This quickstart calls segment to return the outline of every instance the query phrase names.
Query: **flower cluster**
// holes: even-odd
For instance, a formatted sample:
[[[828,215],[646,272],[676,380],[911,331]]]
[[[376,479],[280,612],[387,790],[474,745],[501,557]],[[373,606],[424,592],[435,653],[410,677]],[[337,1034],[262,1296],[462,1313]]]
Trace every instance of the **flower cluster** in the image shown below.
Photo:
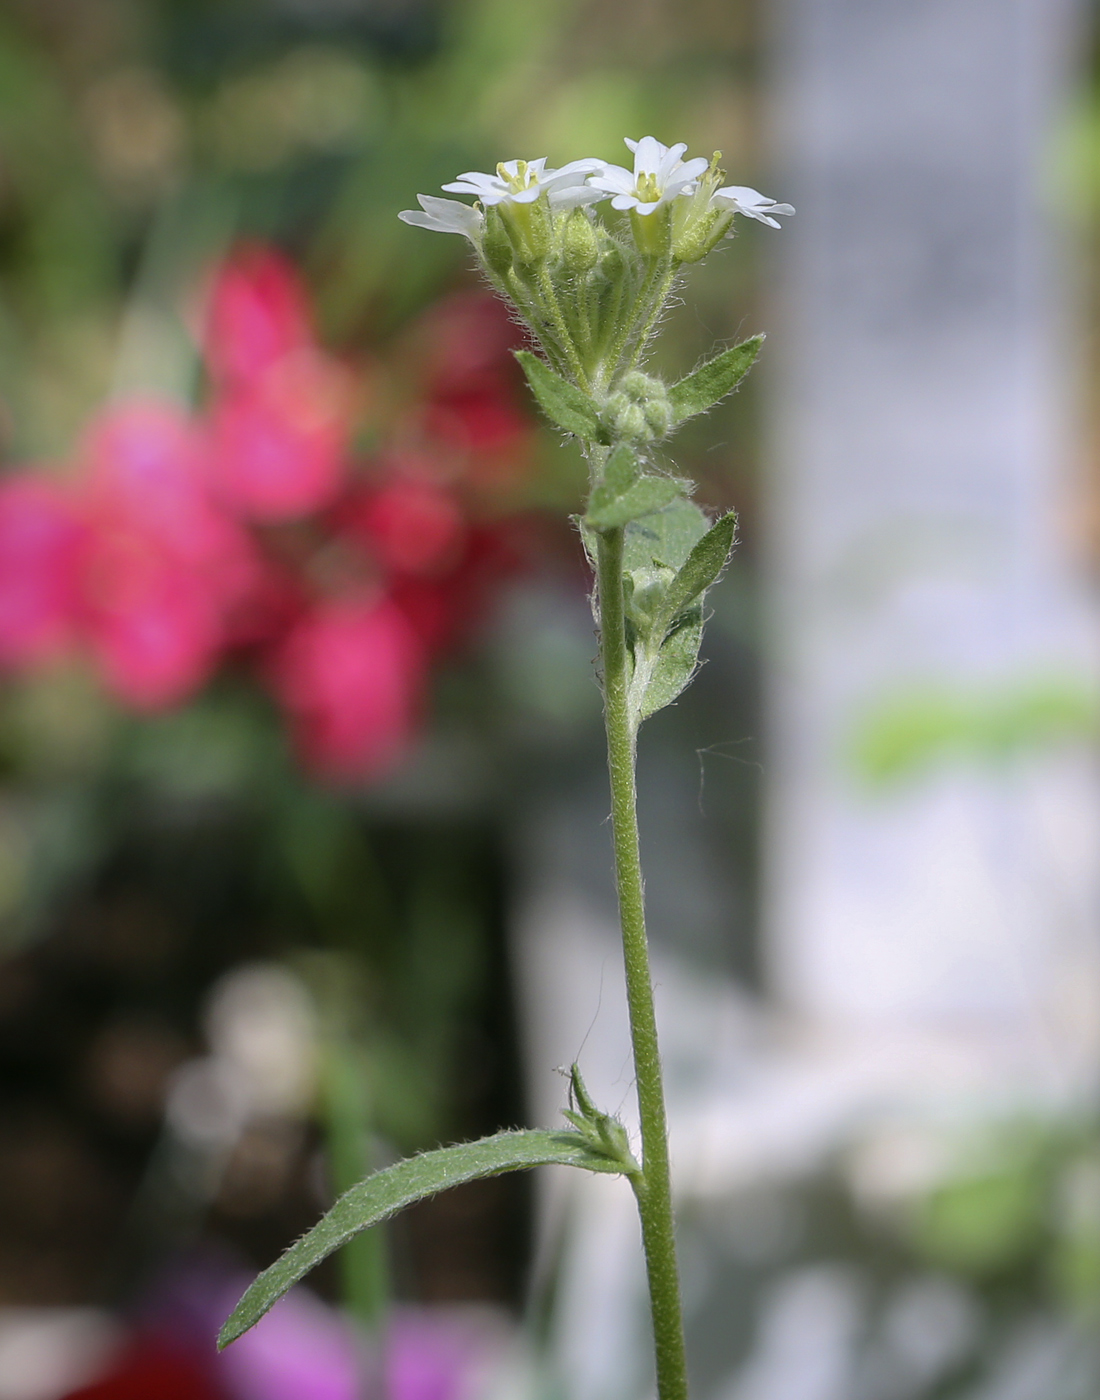
[[[732,232],[737,213],[778,229],[777,217],[794,214],[791,205],[777,203],[747,186],[724,185],[719,157],[685,159],[686,144],[667,146],[650,136],[625,142],[633,154],[633,169],[586,157],[552,169],[544,159],[503,161],[493,174],[469,171],[442,188],[449,192],[475,196],[475,204],[419,194],[420,209],[400,213],[405,223],[463,235],[472,242],[488,279],[529,324],[554,368],[592,396],[600,407],[621,378],[637,368],[682,266],[700,261]],[[605,201],[626,219],[617,223],[597,218],[595,206]]]
[[[506,527],[484,507],[495,481],[524,461],[531,427],[514,403],[513,329],[493,299],[477,294],[441,304],[418,334],[435,349],[419,359],[416,387],[385,382],[384,366],[351,368],[318,344],[305,291],[293,267],[271,248],[240,248],[213,276],[200,342],[209,393],[199,412],[167,400],[139,396],[110,403],[89,423],[64,471],[27,468],[0,480],[0,664],[27,671],[76,652],[89,656],[108,691],[128,707],[148,712],[182,704],[225,665],[245,665],[264,682],[290,720],[300,752],[314,771],[335,778],[379,773],[404,750],[418,722],[431,663],[476,616],[495,580],[515,562]],[[381,444],[368,456],[353,450],[365,426]]]

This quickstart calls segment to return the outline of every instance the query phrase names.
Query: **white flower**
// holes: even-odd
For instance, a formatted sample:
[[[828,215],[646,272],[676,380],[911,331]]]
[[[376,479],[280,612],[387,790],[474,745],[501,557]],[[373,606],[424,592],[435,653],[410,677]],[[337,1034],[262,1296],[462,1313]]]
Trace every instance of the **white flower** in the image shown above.
[[[531,204],[544,194],[554,209],[565,209],[596,202],[606,196],[585,183],[590,174],[604,171],[604,162],[591,158],[575,160],[560,168],[546,168],[546,158],[539,158],[530,162],[518,159],[499,163],[494,174],[467,172],[442,188],[448,192],[472,194],[485,206],[505,204]]]
[[[687,148],[685,142],[667,147],[652,137],[647,136],[636,142],[626,138],[626,144],[634,153],[634,171],[613,164],[590,178],[590,185],[611,195],[613,207],[620,210],[633,210],[642,215],[650,214],[680,195],[693,193],[695,181],[708,169],[708,161],[702,157],[683,162],[682,157]]]
[[[479,210],[460,201],[419,194],[417,198],[422,210],[406,210],[399,213],[398,217],[408,224],[438,231],[460,233],[475,243],[479,239],[485,219]]]
[[[739,213],[757,220],[774,228],[781,228],[780,224],[772,215],[790,216],[795,213],[794,207],[788,204],[778,203],[749,187],[729,186],[715,191],[711,198],[713,203],[734,213]]]

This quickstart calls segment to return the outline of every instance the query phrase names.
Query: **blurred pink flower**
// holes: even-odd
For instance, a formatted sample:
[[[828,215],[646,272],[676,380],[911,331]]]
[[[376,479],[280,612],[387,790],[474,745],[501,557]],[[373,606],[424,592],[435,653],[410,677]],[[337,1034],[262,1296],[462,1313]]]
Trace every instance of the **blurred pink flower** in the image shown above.
[[[367,602],[338,600],[321,603],[297,622],[275,654],[270,671],[274,692],[289,715],[303,761],[320,775],[334,779],[375,776],[393,765],[407,748],[416,724],[425,676],[423,649],[402,613],[388,599]]]
[[[88,636],[105,684],[120,699],[138,709],[154,710],[180,703],[194,693],[211,675],[217,663],[223,635],[222,613],[216,593],[197,571],[178,567],[140,550],[127,549],[129,541],[117,538],[97,541],[87,599]]]
[[[111,406],[91,425],[81,449],[87,469],[86,506],[89,540],[83,580],[84,624],[108,688],[126,702],[146,710],[184,701],[209,677],[217,663],[230,618],[257,585],[260,570],[255,546],[243,529],[210,502],[202,476],[201,440],[182,409],[172,403],[142,399]]]
[[[315,343],[307,295],[295,266],[277,250],[263,244],[246,244],[239,247],[219,270],[210,289],[203,336],[204,356],[212,377],[219,388],[248,386],[284,357]]]
[[[340,1315],[304,1289],[295,1289],[276,1304],[272,1311],[219,1357],[220,1376],[235,1400],[357,1400],[361,1393],[359,1379],[362,1356],[354,1332]]]
[[[71,501],[46,478],[26,473],[0,481],[0,662],[16,666],[33,665],[53,658],[71,638],[78,605],[79,572],[85,545],[85,532]]]
[[[210,421],[209,479],[220,500],[234,513],[262,522],[278,522],[305,516],[329,504],[342,484],[346,471],[346,456],[351,426],[352,391],[348,374],[335,360],[304,348],[268,366],[251,384],[228,393],[214,404]]]
[[[358,492],[346,499],[338,515],[337,525],[358,543],[365,544],[383,566],[396,572],[416,575],[437,574],[456,563],[460,557],[466,531],[464,515],[453,496],[430,481],[398,477],[379,488]]]

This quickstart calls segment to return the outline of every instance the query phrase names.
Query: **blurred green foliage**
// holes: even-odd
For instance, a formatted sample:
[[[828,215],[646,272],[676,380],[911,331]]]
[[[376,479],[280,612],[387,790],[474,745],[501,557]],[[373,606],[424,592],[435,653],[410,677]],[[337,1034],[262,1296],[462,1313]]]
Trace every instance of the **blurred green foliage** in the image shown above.
[[[854,734],[851,753],[857,774],[872,785],[885,786],[918,776],[943,763],[957,762],[1000,765],[1029,752],[1053,746],[1094,742],[1100,729],[1100,704],[1081,681],[1038,678],[971,691],[917,684],[893,699],[885,700],[863,716]]]

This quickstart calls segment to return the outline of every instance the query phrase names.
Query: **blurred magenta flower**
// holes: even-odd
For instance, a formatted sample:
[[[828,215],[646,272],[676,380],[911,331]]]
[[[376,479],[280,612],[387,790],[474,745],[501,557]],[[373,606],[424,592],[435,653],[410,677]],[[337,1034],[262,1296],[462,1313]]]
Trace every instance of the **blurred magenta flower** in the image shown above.
[[[182,409],[172,403],[141,399],[108,406],[91,425],[79,450],[86,474],[84,500],[89,536],[83,572],[83,612],[88,642],[109,689],[123,701],[143,710],[160,708],[186,699],[214,672],[224,640],[230,611],[247,597],[259,574],[255,548],[240,524],[213,506],[203,480],[200,437]]]
[[[345,531],[372,550],[384,567],[401,574],[438,575],[454,565],[459,557],[466,537],[466,522],[462,511],[453,495],[431,481],[411,476],[399,476],[377,489],[359,493],[350,499],[341,515]]]
[[[24,669],[76,649],[91,658],[107,691],[127,707],[146,712],[184,704],[223,667],[245,668],[271,691],[287,717],[302,762],[330,782],[375,778],[397,763],[413,741],[423,716],[430,665],[471,632],[503,580],[518,567],[512,519],[500,514],[500,501],[528,467],[532,427],[517,406],[513,327],[495,299],[476,292],[445,298],[413,327],[393,367],[358,372],[316,343],[305,286],[290,261],[270,248],[251,243],[235,251],[211,277],[200,337],[209,392],[197,409],[145,395],[109,402],[90,421],[77,444],[65,490],[43,472],[26,471],[0,482],[0,665]],[[353,435],[368,410],[376,451],[354,458]],[[367,387],[388,387],[371,409]]]
[[[422,646],[402,612],[389,600],[358,601],[343,598],[319,605],[300,618],[275,653],[271,668],[272,687],[290,718],[299,749],[310,766],[323,775],[337,779],[346,774],[375,775],[391,767],[407,748],[418,720],[426,664]]]
[[[0,481],[0,662],[17,666],[36,665],[54,658],[72,639],[86,535],[72,501],[45,476],[25,473]]]
[[[349,374],[337,362],[309,348],[301,348],[268,366],[249,383],[240,385],[215,400],[209,419],[209,478],[215,494],[237,515],[259,521],[276,522],[304,517],[332,502],[347,472],[347,451],[352,425],[353,398]]]
[[[308,297],[296,268],[286,257],[266,244],[250,243],[239,246],[214,274],[208,295],[201,344],[209,374],[219,390],[251,385],[284,358],[314,345],[314,335]]]

